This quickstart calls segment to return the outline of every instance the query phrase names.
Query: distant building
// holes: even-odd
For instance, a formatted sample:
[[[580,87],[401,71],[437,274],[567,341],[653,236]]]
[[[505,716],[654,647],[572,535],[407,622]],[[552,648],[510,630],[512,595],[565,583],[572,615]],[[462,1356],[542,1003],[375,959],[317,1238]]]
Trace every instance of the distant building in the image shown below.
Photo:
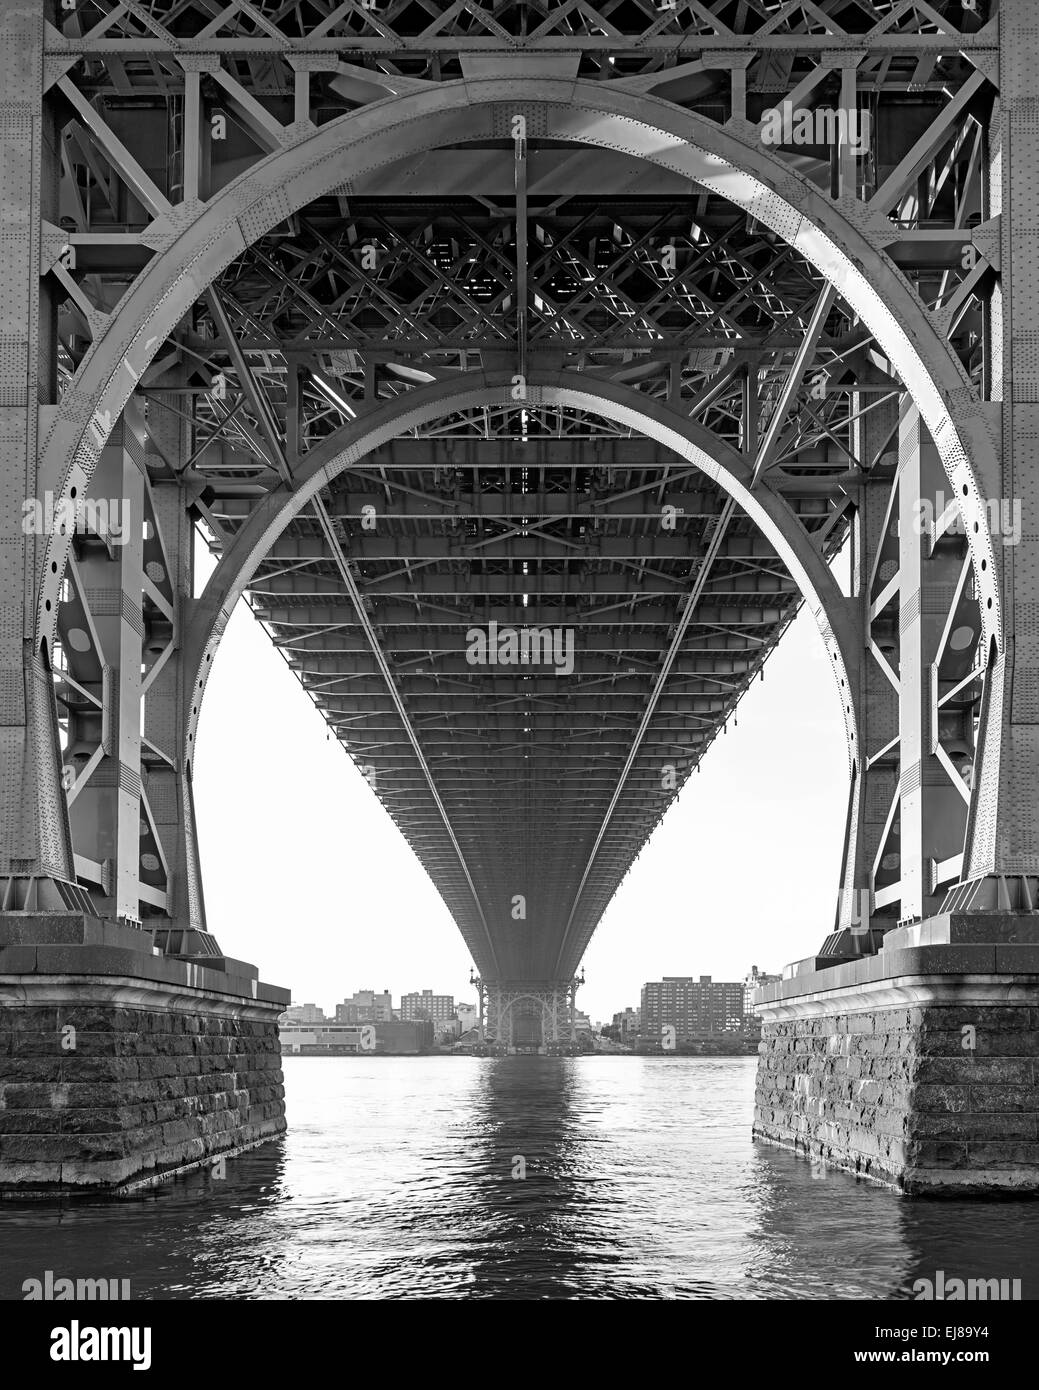
[[[753,1013],[752,1004],[754,992],[766,985],[780,982],[782,978],[780,974],[769,974],[759,971],[757,965],[751,967],[750,973],[744,977],[743,985],[744,993],[744,1015],[750,1017]]]
[[[611,1033],[619,1042],[632,1043],[640,1031],[641,1010],[629,1007],[615,1014],[614,1013],[611,1026]]]
[[[574,1009],[574,1027],[577,1032],[592,1032],[592,1023],[589,1015],[579,1010]]]
[[[316,1023],[308,1025],[284,1022],[278,1027],[283,1054],[296,1055],[374,1054],[415,1055],[429,1050],[434,1043],[433,1026],[427,1019],[405,1023],[394,1021],[372,1024]]]
[[[424,1019],[430,1020],[435,1024],[446,1023],[455,1016],[454,997],[449,995],[435,995],[431,989],[424,989],[421,993],[415,992],[401,996],[400,1016],[403,1021],[412,1021]]]
[[[478,1025],[479,1011],[477,1005],[458,1002],[455,1007],[455,1014],[462,1026],[462,1033]]]
[[[326,1022],[326,1016],[323,1010],[312,1003],[305,1003],[301,1005],[291,1005],[281,1016],[282,1023],[299,1023],[308,1024]]]
[[[674,1026],[678,1040],[740,1029],[743,1019],[744,985],[736,982],[714,982],[710,976],[700,976],[698,982],[691,977],[667,977],[657,982],[647,982],[642,989],[642,1033],[644,1040],[660,1039],[663,1026]]]
[[[376,993],[370,990],[363,990],[356,993],[336,1006],[335,1021],[339,1023],[367,1023],[393,1020],[393,1012],[391,996],[389,992]]]

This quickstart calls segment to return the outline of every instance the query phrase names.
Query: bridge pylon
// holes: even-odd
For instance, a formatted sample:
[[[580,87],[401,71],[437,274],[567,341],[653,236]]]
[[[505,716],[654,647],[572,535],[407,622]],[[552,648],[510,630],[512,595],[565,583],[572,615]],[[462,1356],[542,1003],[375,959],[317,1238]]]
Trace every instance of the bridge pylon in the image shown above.
[[[577,1047],[577,1024],[576,993],[584,978],[555,981],[486,981],[475,977],[470,981],[477,986],[480,1010],[479,1023],[481,1041],[487,1048],[510,1055],[528,1054],[549,1055],[574,1052]]]

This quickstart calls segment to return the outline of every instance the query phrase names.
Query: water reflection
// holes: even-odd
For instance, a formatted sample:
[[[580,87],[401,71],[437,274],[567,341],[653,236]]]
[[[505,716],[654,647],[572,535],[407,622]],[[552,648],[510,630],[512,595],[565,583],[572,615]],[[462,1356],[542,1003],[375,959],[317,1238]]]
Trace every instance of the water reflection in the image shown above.
[[[569,1297],[579,1280],[577,1272],[595,1225],[594,1200],[609,1204],[608,1179],[595,1171],[594,1144],[579,1129],[579,1117],[588,1110],[579,1070],[572,1059],[539,1057],[492,1058],[480,1077],[473,1108],[474,1167],[480,1178],[475,1190],[480,1209],[475,1226],[480,1236],[473,1250],[472,1292],[484,1297]]]
[[[893,1297],[914,1298],[913,1283],[920,1278],[934,1282],[940,1269],[947,1279],[1021,1279],[1021,1299],[1035,1301],[1039,1296],[1039,1203],[1029,1199],[995,1199],[979,1202],[964,1201],[903,1203],[900,1209],[901,1225],[907,1257],[900,1286],[893,1291]]]
[[[132,1298],[168,1298],[217,1295],[232,1284],[245,1296],[262,1296],[262,1273],[247,1261],[254,1233],[275,1216],[286,1192],[284,1145],[280,1140],[264,1147],[262,1160],[252,1153],[226,1162],[226,1178],[221,1181],[202,1171],[173,1183],[116,1201],[104,1199],[65,1202],[0,1203],[0,1299],[23,1299],[22,1285],[29,1277],[41,1279],[49,1268],[56,1278],[130,1278]]]

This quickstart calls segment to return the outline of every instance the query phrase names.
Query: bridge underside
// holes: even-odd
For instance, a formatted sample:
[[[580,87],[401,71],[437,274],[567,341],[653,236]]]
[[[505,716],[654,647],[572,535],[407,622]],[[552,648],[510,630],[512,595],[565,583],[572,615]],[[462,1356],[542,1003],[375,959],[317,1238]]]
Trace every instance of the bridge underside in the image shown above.
[[[59,422],[76,408],[138,285],[183,245],[205,255],[204,210],[228,205],[239,251],[174,285],[185,310],[130,371],[134,388],[87,481],[87,511],[49,565],[65,578],[43,615],[55,677],[72,861],[65,873],[18,874],[28,856],[10,856],[7,905],[61,904],[83,889],[100,912],[149,928],[165,950],[212,953],[192,824],[193,741],[209,666],[230,606],[242,592],[431,875],[487,981],[569,981],[619,882],[756,677],[806,595],[828,641],[811,696],[842,700],[849,738],[849,827],[830,952],[872,950],[883,926],[936,907],[960,877],[986,664],[982,596],[952,509],[910,554],[891,555],[897,508],[947,481],[893,349],[769,193],[736,196],[739,185],[634,152],[513,87],[481,38],[454,23],[451,54],[421,28],[407,39],[408,63],[379,52],[363,6],[329,13],[317,33],[334,54],[296,60],[288,12],[271,21],[289,47],[276,58],[251,19],[226,25],[193,0],[142,23],[100,3],[104,25],[70,17],[43,39],[58,54],[45,107],[61,149],[41,198],[50,380]],[[991,226],[983,170],[989,93],[967,48],[940,53],[909,25],[895,45],[839,5],[841,31],[867,42],[867,57],[831,62],[791,11],[779,28],[743,14],[745,58],[646,57],[637,13],[562,44],[550,17],[519,67],[532,81],[576,78],[610,101],[636,92],[726,138],[752,139],[792,205],[869,207],[882,276],[911,292],[918,315],[940,305],[947,370],[983,388],[992,263],[974,229]],[[369,119],[395,95],[431,101],[430,148],[412,153],[414,119],[375,156],[342,156],[308,198],[276,192],[265,213],[241,212],[255,172],[282,160],[289,179],[331,123]],[[915,792],[899,779],[904,704],[935,665],[942,718],[936,745],[910,750],[926,771]],[[766,141],[769,109],[807,93],[821,117],[833,105],[873,134],[859,149],[822,123]],[[454,77],[486,83],[490,117],[452,113]],[[122,544],[103,509],[113,497],[144,517],[145,540]],[[221,567],[196,602],[190,546],[200,528]],[[653,21],[653,33],[709,39],[702,21],[684,10]],[[928,622],[907,629],[899,606],[926,583]],[[150,44],[166,34],[183,60],[155,62]],[[828,571],[843,546],[847,600]],[[416,17],[393,9],[402,40]]]
[[[325,531],[326,519],[305,511],[283,532],[249,586],[254,610],[437,884],[485,977],[507,980],[569,979],[619,881],[730,715],[799,605],[800,595],[773,547],[721,489],[673,453],[587,412],[531,407],[524,412],[486,409],[464,413],[374,452],[326,488],[321,500],[355,580],[348,588]],[[825,496],[830,466],[790,480],[811,532],[824,533],[827,552],[843,537]]]
[[[246,580],[251,606],[438,886],[486,980],[568,981],[619,882],[762,668],[803,598],[775,544],[721,483],[674,450],[604,412],[542,403],[541,378],[628,394],[636,407],[665,407],[747,482],[757,476],[805,547],[825,566],[847,540],[854,512],[848,498],[867,478],[890,490],[899,392],[867,333],[804,258],[723,199],[610,155],[581,156],[603,190],[596,198],[569,194],[576,150],[506,146],[440,153],[432,167],[392,166],[358,196],[321,198],[257,241],[218,279],[171,338],[161,372],[138,393],[140,438],[150,489],[186,488],[214,553],[228,555],[283,477],[374,410],[405,406],[423,387],[490,380],[496,372],[509,386],[493,404],[459,405],[350,460],[280,531]],[[95,753],[94,712],[81,709],[91,655],[68,640],[85,594],[78,589],[58,619],[71,764],[79,777]],[[466,195],[432,196],[456,154],[466,162]],[[523,235],[517,227],[517,165],[530,164]],[[141,920],[161,928],[169,901],[146,907]],[[85,535],[74,544],[81,568],[100,543]],[[822,662],[813,682],[826,699],[830,679]]]
[[[192,802],[195,739],[208,675],[232,607],[243,595],[432,878],[473,954],[489,1038],[509,1048],[549,1050],[572,1032],[576,973],[594,929],[636,856],[736,710],[803,601],[819,622],[822,661],[804,680],[805,699],[839,699],[848,739],[846,844],[814,969],[887,970],[903,930],[950,913],[1033,914],[1039,890],[1039,721],[1034,644],[1039,367],[1032,340],[1033,256],[1034,199],[1026,115],[1036,97],[1025,0],[987,3],[865,6],[853,0],[485,5],[183,0],[17,0],[0,16],[10,168],[3,190],[0,409],[4,433],[0,594],[0,915],[12,921],[0,961],[14,979],[43,972],[50,931],[68,945],[162,952],[173,992],[199,987],[263,1033],[278,997],[223,956],[205,912]],[[219,563],[201,593],[193,569],[199,534]],[[768,892],[746,865],[748,903]],[[965,927],[931,943],[958,950]]]

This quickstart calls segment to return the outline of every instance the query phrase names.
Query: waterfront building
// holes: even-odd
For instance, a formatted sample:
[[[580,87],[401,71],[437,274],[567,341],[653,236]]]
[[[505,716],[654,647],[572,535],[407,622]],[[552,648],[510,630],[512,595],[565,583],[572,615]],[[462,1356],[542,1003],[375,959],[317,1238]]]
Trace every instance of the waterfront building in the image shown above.
[[[633,1042],[640,1030],[641,1016],[641,1010],[629,1007],[613,1015],[611,1026],[612,1035],[620,1042],[629,1043]]]
[[[676,1040],[740,1029],[743,1019],[744,986],[739,982],[716,982],[708,974],[696,980],[691,977],[664,977],[661,981],[647,982],[642,989],[642,1034],[644,1039],[658,1039],[663,1027],[669,1025],[676,1029]]]
[[[293,1022],[294,1023],[309,1024],[325,1022],[326,1018],[324,1011],[313,1003],[308,1002],[301,1005],[296,1004],[292,1005],[282,1014],[281,1019],[283,1023]]]
[[[371,990],[356,991],[352,997],[344,999],[342,1003],[336,1006],[335,1021],[339,1023],[358,1023],[391,1021],[393,1017],[392,999],[389,990],[378,993]]]
[[[278,1027],[282,1053],[290,1055],[337,1055],[361,1053],[400,1055],[417,1055],[432,1048],[434,1040],[433,1024],[428,1020],[416,1020],[411,1022],[385,1021],[377,1024],[328,1022],[311,1024],[283,1023]]]
[[[414,992],[401,996],[400,1018],[404,1021],[427,1019],[435,1024],[447,1022],[455,1016],[454,996],[448,995],[437,995],[430,989],[425,989],[420,992]]]

